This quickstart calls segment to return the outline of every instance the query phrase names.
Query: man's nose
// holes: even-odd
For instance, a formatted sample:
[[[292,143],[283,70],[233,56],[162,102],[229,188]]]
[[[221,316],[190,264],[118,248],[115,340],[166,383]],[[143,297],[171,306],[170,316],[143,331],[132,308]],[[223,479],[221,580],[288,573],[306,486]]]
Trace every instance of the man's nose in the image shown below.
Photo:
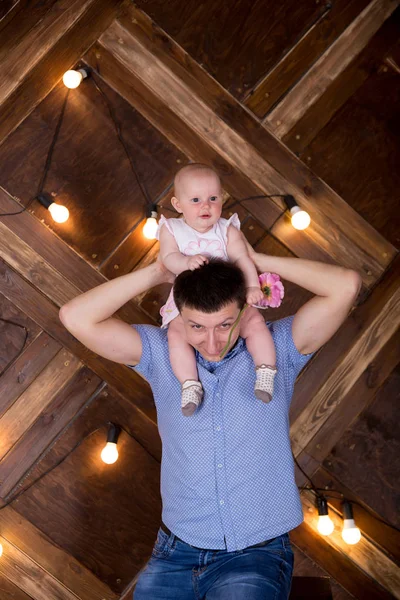
[[[217,354],[218,352],[218,346],[216,337],[215,333],[212,331],[210,332],[209,332],[207,336],[206,347],[208,353],[211,354]]]

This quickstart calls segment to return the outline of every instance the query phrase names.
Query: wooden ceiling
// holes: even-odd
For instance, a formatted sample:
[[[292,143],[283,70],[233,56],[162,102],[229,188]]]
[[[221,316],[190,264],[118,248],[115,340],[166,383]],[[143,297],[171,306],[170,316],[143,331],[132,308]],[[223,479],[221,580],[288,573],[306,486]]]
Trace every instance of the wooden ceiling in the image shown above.
[[[400,598],[399,534],[382,520],[399,528],[398,409],[400,343],[399,332],[399,190],[400,8],[395,0],[337,0],[333,3],[260,0],[227,2],[142,0],[135,5],[125,0],[5,0],[0,7],[0,214],[29,209],[15,216],[0,217],[0,317],[14,323],[0,322],[2,342],[0,353],[0,498],[3,506],[20,494],[10,505],[0,510],[0,541],[5,549],[0,562],[0,599],[111,600],[130,597],[136,575],[149,556],[160,520],[159,467],[161,452],[155,409],[148,384],[130,370],[92,354],[65,330],[58,319],[58,307],[81,292],[153,261],[158,252],[157,244],[142,237],[146,203],[110,118],[110,105],[140,179],[161,213],[171,216],[169,202],[175,170],[190,160],[207,162],[220,171],[228,203],[254,195],[289,193],[311,214],[312,225],[304,233],[293,230],[280,199],[248,200],[236,206],[248,240],[259,252],[333,262],[359,271],[364,281],[360,301],[336,336],[318,353],[298,379],[291,409],[291,439],[297,460],[318,487],[337,490],[358,503],[353,510],[364,537],[356,547],[346,546],[340,535],[340,502],[330,498],[337,533],[325,539],[317,533],[313,494],[302,491],[305,523],[291,533],[298,576],[330,577],[334,600]],[[70,209],[70,220],[56,225],[35,197],[66,92],[60,80],[64,72],[77,64],[91,68],[91,76],[70,93],[44,189]],[[117,315],[128,322],[158,323],[158,311],[169,290],[164,285],[127,304]],[[121,424],[120,458],[111,470],[99,458],[109,421]],[[287,282],[285,301],[273,318],[293,314],[311,294]],[[298,471],[298,485],[307,483]]]

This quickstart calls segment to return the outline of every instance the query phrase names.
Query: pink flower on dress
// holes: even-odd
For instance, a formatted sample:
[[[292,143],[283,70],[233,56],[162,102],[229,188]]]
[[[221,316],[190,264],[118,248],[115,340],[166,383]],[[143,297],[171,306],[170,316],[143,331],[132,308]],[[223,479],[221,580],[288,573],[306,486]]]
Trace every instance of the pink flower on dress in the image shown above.
[[[284,296],[284,288],[279,276],[279,275],[272,273],[267,272],[260,275],[259,278],[260,287],[264,294],[264,299],[256,305],[261,308],[272,307],[274,308],[279,307]]]
[[[218,240],[211,240],[201,239],[197,242],[191,241],[185,249],[184,254],[188,256],[192,256],[197,254],[201,254],[214,257],[225,258],[224,250],[220,241]]]

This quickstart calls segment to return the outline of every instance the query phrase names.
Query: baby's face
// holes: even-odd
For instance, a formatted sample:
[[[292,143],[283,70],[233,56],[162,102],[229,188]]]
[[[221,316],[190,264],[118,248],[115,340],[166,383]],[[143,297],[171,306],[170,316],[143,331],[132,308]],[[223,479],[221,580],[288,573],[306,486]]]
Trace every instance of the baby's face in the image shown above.
[[[222,194],[220,182],[218,176],[211,171],[203,171],[185,174],[179,183],[179,187],[176,191],[177,197],[172,198],[172,203],[175,209],[183,215],[187,224],[194,229],[202,233],[204,233],[211,229],[221,216],[222,208]]]

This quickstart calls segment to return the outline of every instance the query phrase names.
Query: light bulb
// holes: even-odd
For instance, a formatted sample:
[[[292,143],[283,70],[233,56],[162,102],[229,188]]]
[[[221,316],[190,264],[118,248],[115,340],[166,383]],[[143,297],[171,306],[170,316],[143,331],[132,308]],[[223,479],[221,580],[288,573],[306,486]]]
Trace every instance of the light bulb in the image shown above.
[[[334,528],[334,525],[329,515],[320,515],[318,519],[318,521],[317,528],[320,534],[325,536],[329,535],[333,532]]]
[[[1,543],[0,545],[0,558],[2,556],[3,552],[3,547]]]
[[[67,221],[69,217],[69,211],[65,206],[59,205],[55,203],[51,203],[48,209],[51,214],[54,221],[58,223],[63,223]]]
[[[307,228],[310,224],[311,220],[309,214],[297,206],[290,209],[291,216],[291,222],[293,227],[298,230],[303,230]]]
[[[146,222],[143,228],[143,235],[148,239],[155,239],[158,227],[158,223],[156,217],[157,217],[157,213],[155,211],[151,211],[151,216],[147,218]]]
[[[107,464],[112,464],[116,462],[119,456],[117,447],[116,443],[111,442],[107,442],[101,453],[101,457],[103,461]]]
[[[83,78],[87,77],[87,73],[84,69],[77,70],[69,70],[63,74],[63,82],[66,87],[70,89],[74,89],[78,87],[83,79]]]
[[[342,532],[342,537],[344,541],[348,544],[352,545],[358,543],[361,538],[361,533],[358,527],[356,527],[354,519],[344,519],[344,524]]]

